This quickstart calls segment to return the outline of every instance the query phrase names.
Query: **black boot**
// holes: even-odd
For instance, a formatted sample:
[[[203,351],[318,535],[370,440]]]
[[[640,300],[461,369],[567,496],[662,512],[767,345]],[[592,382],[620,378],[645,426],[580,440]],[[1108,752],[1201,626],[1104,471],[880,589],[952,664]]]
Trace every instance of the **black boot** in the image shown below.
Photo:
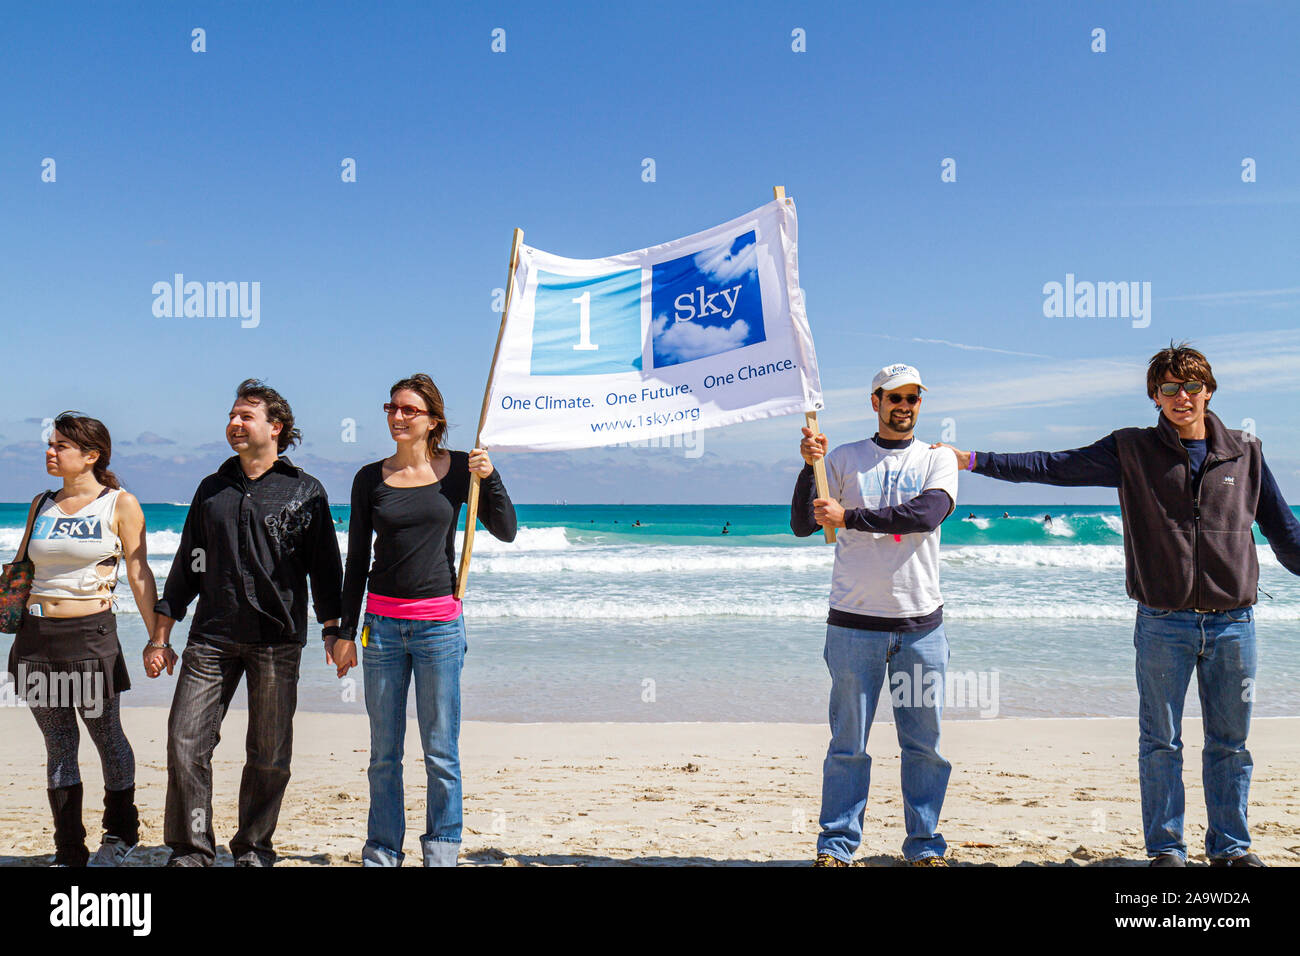
[[[55,853],[55,864],[73,867],[84,867],[90,855],[85,843],[86,832],[82,820],[83,786],[79,783],[71,786],[47,789],[54,820]]]
[[[134,799],[135,788],[133,786],[122,790],[105,790],[104,797],[105,810],[102,823],[105,835],[118,837],[126,846],[133,846],[139,842],[139,815]]]

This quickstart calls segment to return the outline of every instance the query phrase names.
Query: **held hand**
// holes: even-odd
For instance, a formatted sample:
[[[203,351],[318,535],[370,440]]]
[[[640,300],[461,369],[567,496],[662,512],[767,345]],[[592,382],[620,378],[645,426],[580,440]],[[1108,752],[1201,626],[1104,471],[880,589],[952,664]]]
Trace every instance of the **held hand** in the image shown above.
[[[168,647],[158,647],[146,645],[143,654],[144,667],[147,675],[151,678],[159,678],[164,668],[169,676],[173,674],[174,666],[178,658],[174,651]]]
[[[804,437],[800,444],[800,455],[806,463],[811,465],[826,455],[828,448],[828,438],[823,434],[814,435],[811,429],[805,426],[800,429]]]
[[[935,448],[942,447],[950,449],[955,454],[957,465],[959,470],[964,471],[968,469],[970,464],[971,452],[961,450],[952,445],[941,442],[931,443],[930,448]]]
[[[481,479],[485,479],[493,473],[494,468],[491,462],[487,451],[480,448],[477,448],[469,453],[469,470],[473,473],[478,475]]]
[[[339,638],[335,638],[326,641],[326,663],[336,666],[336,677],[343,678],[351,668],[357,666],[356,641]]]
[[[832,499],[816,498],[813,503],[814,507],[814,515],[818,524],[825,527],[845,528],[844,509],[837,501]]]

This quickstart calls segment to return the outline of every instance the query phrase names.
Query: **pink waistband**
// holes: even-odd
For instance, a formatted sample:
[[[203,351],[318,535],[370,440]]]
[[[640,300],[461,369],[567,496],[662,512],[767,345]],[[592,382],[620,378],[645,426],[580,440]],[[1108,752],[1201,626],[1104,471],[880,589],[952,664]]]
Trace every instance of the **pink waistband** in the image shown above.
[[[381,616],[400,619],[413,620],[447,621],[454,620],[462,613],[462,602],[452,595],[422,599],[406,599],[389,597],[367,592],[366,612]]]

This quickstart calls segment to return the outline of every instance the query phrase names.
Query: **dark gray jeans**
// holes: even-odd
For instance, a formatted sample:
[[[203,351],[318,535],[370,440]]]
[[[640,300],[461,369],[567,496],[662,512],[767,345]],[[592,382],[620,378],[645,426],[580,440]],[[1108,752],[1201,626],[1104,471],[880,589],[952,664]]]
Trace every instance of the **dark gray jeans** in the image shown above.
[[[238,830],[229,847],[236,860],[253,853],[267,866],[276,860],[271,841],[290,774],[292,735],[302,646],[297,644],[246,644],[209,641],[189,643],[184,651],[168,722],[168,783],[163,834],[175,862],[211,866],[217,852],[212,824],[212,756],[219,740],[221,724],[242,677],[246,676],[248,702],[247,757],[242,776],[238,806]]]

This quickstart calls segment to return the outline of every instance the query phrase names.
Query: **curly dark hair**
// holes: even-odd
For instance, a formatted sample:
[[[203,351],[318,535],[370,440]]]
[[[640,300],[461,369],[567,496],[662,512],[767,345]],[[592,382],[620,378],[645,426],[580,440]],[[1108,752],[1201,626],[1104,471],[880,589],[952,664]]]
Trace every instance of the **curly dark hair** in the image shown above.
[[[278,451],[282,453],[302,440],[302,434],[294,425],[294,417],[290,405],[279,392],[259,380],[251,378],[243,381],[236,389],[236,399],[248,401],[265,406],[267,422],[277,422],[282,426],[277,439]]]

